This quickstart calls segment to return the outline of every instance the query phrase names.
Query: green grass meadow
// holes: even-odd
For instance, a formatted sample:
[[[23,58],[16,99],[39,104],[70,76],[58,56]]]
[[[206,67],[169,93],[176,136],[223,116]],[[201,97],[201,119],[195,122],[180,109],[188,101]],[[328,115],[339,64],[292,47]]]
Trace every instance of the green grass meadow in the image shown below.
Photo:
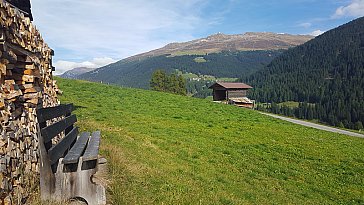
[[[78,126],[87,131],[102,130],[101,154],[108,159],[109,173],[108,201],[113,204],[364,204],[364,139],[355,138],[308,128],[264,116],[254,111],[210,102],[206,100],[150,91],[110,86],[94,83],[56,78],[63,94],[60,98],[62,103],[73,103],[78,108],[75,112],[79,119]]]

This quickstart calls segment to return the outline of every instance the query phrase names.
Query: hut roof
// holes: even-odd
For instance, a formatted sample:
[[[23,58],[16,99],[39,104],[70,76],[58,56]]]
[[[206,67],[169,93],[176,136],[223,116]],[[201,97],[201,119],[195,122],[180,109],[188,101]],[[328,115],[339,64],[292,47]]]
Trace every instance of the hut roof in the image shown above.
[[[244,83],[231,83],[222,82],[218,82],[209,87],[211,89],[212,89],[217,86],[218,86],[228,89],[251,89],[252,87]]]

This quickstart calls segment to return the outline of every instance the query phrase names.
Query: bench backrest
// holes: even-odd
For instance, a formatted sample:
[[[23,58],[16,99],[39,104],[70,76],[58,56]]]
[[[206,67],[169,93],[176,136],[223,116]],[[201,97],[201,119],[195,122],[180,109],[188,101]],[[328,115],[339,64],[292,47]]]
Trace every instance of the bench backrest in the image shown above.
[[[98,158],[98,154],[101,134],[99,130],[92,133],[86,132],[79,133],[78,128],[73,125],[77,120],[75,115],[71,114],[75,107],[71,104],[67,105],[61,105],[54,107],[38,109],[37,116],[40,133],[39,131],[40,169],[40,187],[42,200],[54,199],[58,201],[62,201],[71,199],[80,198],[84,199],[89,204],[106,204],[105,195],[105,190],[103,186],[96,184],[92,181],[93,175],[97,172],[99,163]],[[62,132],[62,139],[57,139]]]
[[[73,104],[68,104],[66,105],[61,105],[54,107],[46,108],[42,108],[37,110],[37,115],[39,126],[41,130],[40,132],[43,139],[44,145],[49,157],[50,163],[52,166],[58,163],[58,160],[63,157],[76,141],[78,134],[78,128],[73,125],[77,120],[76,116],[71,113],[74,109]],[[52,144],[52,139],[62,133],[64,131],[64,137],[56,144]],[[47,120],[53,120],[56,119],[54,124],[47,126]],[[57,121],[61,116],[63,119]]]

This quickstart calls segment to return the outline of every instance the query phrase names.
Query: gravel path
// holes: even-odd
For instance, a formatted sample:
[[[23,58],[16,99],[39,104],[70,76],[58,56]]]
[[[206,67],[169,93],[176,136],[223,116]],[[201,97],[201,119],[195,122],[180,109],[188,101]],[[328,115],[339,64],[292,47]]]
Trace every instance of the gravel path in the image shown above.
[[[294,119],[289,118],[276,115],[268,113],[264,113],[260,112],[262,114],[266,115],[283,120],[290,122],[308,127],[314,128],[331,132],[338,133],[355,137],[364,138],[364,135],[362,134],[357,133],[339,129],[313,123],[300,120]]]

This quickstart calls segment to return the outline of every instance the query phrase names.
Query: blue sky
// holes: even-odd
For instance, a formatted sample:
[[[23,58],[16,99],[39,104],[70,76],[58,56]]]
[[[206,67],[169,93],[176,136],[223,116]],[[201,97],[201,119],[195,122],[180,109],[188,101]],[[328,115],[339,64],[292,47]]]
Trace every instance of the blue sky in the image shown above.
[[[83,66],[90,67],[99,67],[129,56],[161,47],[168,43],[186,41],[207,36],[219,32],[227,34],[238,34],[248,32],[270,32],[296,34],[313,34],[317,35],[359,17],[364,16],[364,0],[254,0],[152,0],[76,0],[32,0],[32,10],[34,18],[34,23],[41,32],[46,41],[55,51],[56,55],[54,59],[58,74],[75,67]]]

